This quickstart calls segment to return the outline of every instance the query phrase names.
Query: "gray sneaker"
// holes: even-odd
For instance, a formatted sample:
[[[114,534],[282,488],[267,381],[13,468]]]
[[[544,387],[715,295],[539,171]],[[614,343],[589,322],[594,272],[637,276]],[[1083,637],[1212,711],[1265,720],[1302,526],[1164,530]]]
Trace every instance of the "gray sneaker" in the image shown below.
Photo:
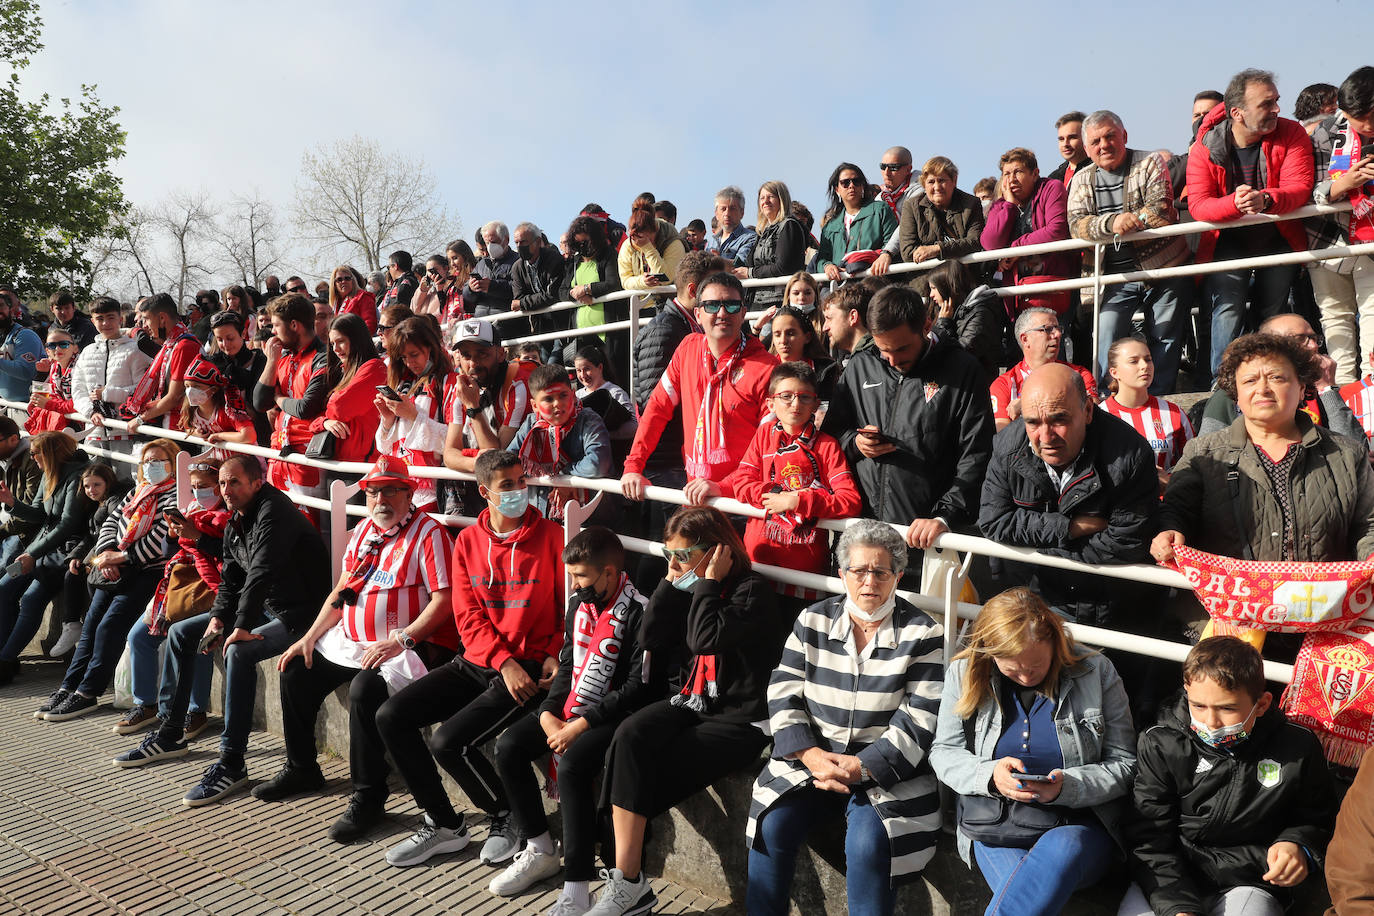
[[[491,817],[488,836],[481,850],[479,858],[482,863],[488,865],[496,865],[510,860],[523,845],[523,840],[511,818],[508,811]]]
[[[506,869],[489,882],[489,891],[494,895],[507,897],[519,894],[538,882],[555,875],[561,870],[561,858],[557,843],[551,853],[544,853],[527,843]]]
[[[635,882],[626,879],[621,869],[602,869],[600,873],[606,882],[593,907],[587,912],[587,916],[639,916],[651,913],[657,902],[656,897],[643,871]]]
[[[429,815],[425,815],[421,827],[412,835],[389,849],[385,857],[388,864],[399,867],[406,867],[421,864],[435,855],[460,851],[469,844],[470,838],[465,825],[456,829],[440,827],[434,824]]]

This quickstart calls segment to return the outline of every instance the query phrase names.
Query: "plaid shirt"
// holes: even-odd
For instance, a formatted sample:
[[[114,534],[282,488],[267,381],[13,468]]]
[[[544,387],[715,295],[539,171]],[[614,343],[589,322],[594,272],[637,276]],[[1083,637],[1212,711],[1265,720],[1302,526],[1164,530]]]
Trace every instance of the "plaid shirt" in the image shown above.
[[[1320,122],[1312,135],[1315,175],[1313,202],[1319,204],[1330,204],[1331,179],[1328,172],[1334,141],[1347,127],[1345,116],[1339,112]],[[1310,251],[1348,245],[1349,213],[1335,213],[1308,217],[1304,221]],[[1342,274],[1354,272],[1355,257],[1346,257],[1322,262],[1322,266]]]

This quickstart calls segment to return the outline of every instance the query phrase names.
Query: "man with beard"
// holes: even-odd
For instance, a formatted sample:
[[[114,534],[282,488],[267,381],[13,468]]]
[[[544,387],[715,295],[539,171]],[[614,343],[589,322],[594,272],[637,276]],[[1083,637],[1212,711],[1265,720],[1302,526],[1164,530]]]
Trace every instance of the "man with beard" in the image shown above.
[[[459,646],[451,609],[449,564],[452,542],[446,530],[426,514],[412,510],[411,497],[415,487],[404,459],[383,454],[361,482],[370,516],[353,529],[339,578],[310,629],[278,658],[287,763],[275,778],[254,788],[253,795],[263,801],[279,801],[301,792],[320,792],[326,783],[316,759],[315,725],[322,702],[339,686],[349,683],[351,797],[346,810],[330,829],[329,838],[344,844],[362,837],[384,814],[389,767],[376,725],[376,711],[390,694],[451,659]]]
[[[35,332],[21,325],[18,319],[23,314],[19,298],[12,287],[0,285],[0,335],[4,336],[0,348],[0,396],[9,400],[27,402],[31,393],[31,385],[37,373],[37,362],[44,357],[43,343]],[[5,413],[21,425],[29,419],[24,408],[7,408]]]
[[[460,322],[456,336],[458,382],[456,390],[458,397],[453,409],[444,450],[444,465],[455,470],[471,472],[478,453],[487,449],[503,449],[511,442],[530,409],[529,393],[526,382],[536,365],[522,361],[508,362],[496,327],[488,321],[474,318]]]
[[[272,447],[287,452],[304,450],[312,437],[311,422],[325,410],[330,389],[328,377],[328,351],[316,334],[314,305],[309,298],[293,292],[275,299],[269,308],[273,336],[264,347],[267,359],[253,392],[254,408],[264,412],[275,409],[280,411],[272,437]],[[299,495],[321,497],[325,489],[320,471],[316,468],[273,460],[269,462],[269,480],[274,486]]]
[[[186,369],[199,355],[201,345],[182,321],[175,302],[169,294],[161,293],[141,301],[138,306],[140,323],[145,327],[151,339],[159,348],[150,366],[126,402],[125,407],[132,415],[128,432],[136,433],[139,426],[165,416],[169,419],[155,425],[166,428],[180,429],[180,416],[185,387],[184,381]]]

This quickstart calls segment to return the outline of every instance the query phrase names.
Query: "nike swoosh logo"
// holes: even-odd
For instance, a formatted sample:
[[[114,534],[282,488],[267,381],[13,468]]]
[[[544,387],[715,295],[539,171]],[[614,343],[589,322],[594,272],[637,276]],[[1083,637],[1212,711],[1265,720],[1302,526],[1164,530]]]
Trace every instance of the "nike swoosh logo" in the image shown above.
[[[862,383],[862,388],[865,389],[881,386],[883,384],[880,380],[879,382],[867,383],[868,382]]]

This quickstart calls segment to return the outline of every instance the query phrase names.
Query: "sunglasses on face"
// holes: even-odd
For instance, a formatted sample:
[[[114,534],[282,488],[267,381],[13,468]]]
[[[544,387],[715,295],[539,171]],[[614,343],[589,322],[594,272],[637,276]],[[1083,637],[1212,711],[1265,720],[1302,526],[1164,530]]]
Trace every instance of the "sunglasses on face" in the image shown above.
[[[71,341],[57,341],[55,342],[47,343],[45,346],[46,350],[51,351],[58,351],[68,349],[75,344]]]
[[[864,182],[856,178],[842,178],[837,181],[838,186],[845,188],[849,188],[856,185],[862,186]]]
[[[902,164],[896,163],[880,163],[880,170],[887,172],[893,172],[898,171],[904,167]]]
[[[303,294],[307,292],[307,288],[304,286],[295,286],[293,287],[287,287],[286,290],[287,293],[298,293]]]
[[[662,548],[664,556],[671,561],[675,561],[680,563],[684,563],[688,561],[693,553],[707,549],[708,545],[701,543],[685,548],[669,548],[665,546]]]
[[[352,284],[355,280],[350,276],[340,276],[335,279],[336,284],[340,284],[347,283]]]
[[[740,300],[703,300],[698,303],[698,307],[708,314],[714,315],[722,309],[729,315],[737,314],[743,310],[743,302]]]

